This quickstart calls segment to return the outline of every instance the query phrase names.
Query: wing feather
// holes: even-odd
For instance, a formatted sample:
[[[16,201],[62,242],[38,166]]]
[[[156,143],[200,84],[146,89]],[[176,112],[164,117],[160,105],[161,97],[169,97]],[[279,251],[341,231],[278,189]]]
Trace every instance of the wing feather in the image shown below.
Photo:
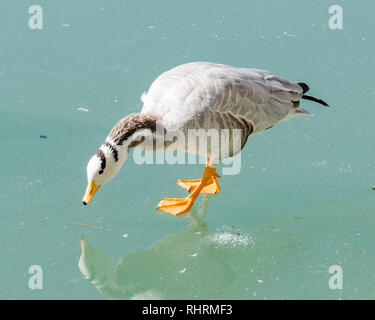
[[[159,76],[151,86],[147,94],[142,95],[143,106],[142,113],[149,113],[163,121],[166,127],[175,128],[183,128],[188,121],[205,112],[214,118],[209,122],[219,127],[228,125],[226,121],[221,121],[213,114],[218,113],[222,119],[221,114],[229,114],[238,119],[242,118],[252,123],[256,133],[272,126],[286,117],[296,106],[294,102],[298,102],[303,94],[302,88],[297,84],[275,75],[268,71],[257,69],[236,68],[229,66],[210,63],[199,62],[181,65],[170,70]]]

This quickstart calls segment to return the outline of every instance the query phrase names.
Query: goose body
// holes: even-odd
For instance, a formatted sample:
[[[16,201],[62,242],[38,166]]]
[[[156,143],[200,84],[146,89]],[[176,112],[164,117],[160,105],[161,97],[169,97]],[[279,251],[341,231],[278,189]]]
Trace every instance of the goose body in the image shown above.
[[[244,147],[248,137],[270,128],[279,122],[300,116],[312,115],[300,107],[300,100],[304,98],[327,105],[324,101],[305,95],[309,88],[305,83],[293,83],[264,70],[241,68],[206,62],[195,62],[181,65],[163,73],[152,83],[147,93],[142,94],[143,108],[139,114],[132,114],[120,120],[112,129],[105,142],[88,164],[88,178],[89,184],[97,179],[101,184],[94,183],[97,188],[93,187],[91,196],[89,186],[83,201],[85,203],[100,186],[110,180],[118,171],[124,162],[131,147],[139,145],[138,132],[147,133],[157,140],[161,138],[165,143],[157,144],[163,149],[171,147],[171,143],[164,140],[166,135],[181,131],[185,136],[189,136],[189,130],[201,130],[208,131],[212,129],[218,131],[220,139],[207,145],[203,152],[207,157],[207,165],[202,179],[192,180],[179,180],[179,184],[192,192],[182,206],[179,199],[166,199],[159,203],[158,208],[174,214],[187,212],[200,192],[216,193],[220,190],[216,180],[218,176],[215,170],[218,163],[222,158],[234,156]],[[180,140],[173,145],[174,148],[191,153],[202,153],[195,140]],[[235,135],[238,131],[240,143],[235,147]],[[223,139],[220,132],[227,130],[227,139]],[[105,167],[109,160],[113,165],[105,171]],[[162,131],[155,130],[161,126]],[[102,177],[98,176],[106,172]]]
[[[154,117],[168,131],[182,130],[187,134],[188,129],[213,129],[229,131],[229,143],[233,141],[233,129],[241,129],[241,148],[235,148],[221,141],[217,146],[213,146],[215,154],[210,149],[211,145],[208,145],[207,155],[211,158],[211,161],[215,166],[225,153],[219,148],[229,149],[228,156],[233,156],[243,148],[249,136],[264,131],[279,122],[299,116],[307,116],[312,114],[298,107],[304,92],[304,88],[298,84],[276,76],[268,71],[256,69],[238,68],[230,66],[205,62],[196,62],[181,65],[161,74],[151,85],[148,92],[142,95],[143,106],[141,114]],[[175,148],[191,153],[198,153],[199,148],[193,143],[183,143]]]

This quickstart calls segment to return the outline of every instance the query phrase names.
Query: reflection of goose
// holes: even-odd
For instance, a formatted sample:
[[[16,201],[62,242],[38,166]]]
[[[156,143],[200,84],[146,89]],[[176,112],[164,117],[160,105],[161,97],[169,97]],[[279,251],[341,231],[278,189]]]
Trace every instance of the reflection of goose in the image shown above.
[[[193,141],[173,145],[176,149],[195,154],[199,153],[207,157],[207,164],[201,179],[191,180],[179,180],[177,184],[193,192],[184,199],[168,198],[159,202],[158,208],[175,215],[184,213],[190,210],[199,193],[216,193],[220,190],[217,181],[216,167],[221,159],[234,156],[242,150],[249,136],[270,128],[279,122],[300,116],[306,116],[311,114],[300,107],[300,99],[307,99],[326,105],[324,101],[305,95],[309,88],[305,83],[294,83],[263,70],[239,68],[214,63],[198,62],[178,66],[162,74],[154,81],[149,90],[142,98],[144,104],[140,114],[132,114],[122,119],[114,126],[103,144],[89,162],[87,168],[88,185],[82,203],[87,204],[97,190],[115,176],[125,161],[131,148],[140,144],[139,135],[151,137],[156,140],[162,139],[159,150],[172,146],[172,141],[167,140],[164,135],[179,131],[188,137],[188,129],[204,129],[196,132],[197,136],[207,142],[207,136],[203,137],[204,130],[227,130],[228,139],[215,142],[202,152]],[[240,131],[239,142],[235,142],[235,134]]]
[[[127,255],[115,266],[107,254],[91,245],[85,240],[81,240],[82,253],[79,262],[79,267],[82,273],[105,297],[115,299],[145,299],[203,299],[222,298],[225,291],[236,283],[241,283],[241,278],[247,278],[258,277],[270,272],[269,268],[277,259],[278,255],[285,254],[285,248],[290,245],[291,239],[277,239],[280,233],[271,235],[272,247],[266,248],[260,244],[255,245],[250,233],[239,232],[231,229],[212,232],[208,230],[202,213],[197,212],[194,208],[190,213],[194,223],[183,229],[155,243],[144,251]],[[272,256],[272,264],[261,261]]]

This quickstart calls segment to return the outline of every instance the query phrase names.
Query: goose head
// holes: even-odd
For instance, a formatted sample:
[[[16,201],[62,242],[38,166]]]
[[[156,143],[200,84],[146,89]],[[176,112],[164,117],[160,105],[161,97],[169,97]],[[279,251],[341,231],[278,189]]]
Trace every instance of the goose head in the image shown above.
[[[87,179],[88,183],[85,194],[82,200],[83,204],[86,205],[90,202],[93,196],[99,188],[114,178],[121,168],[126,159],[128,155],[128,150],[108,141],[108,137],[103,144],[91,158],[87,165]],[[121,157],[120,154],[120,150],[121,152]]]
[[[125,162],[128,156],[130,148],[134,147],[141,142],[140,137],[152,134],[155,130],[155,121],[153,118],[140,114],[130,114],[119,121],[112,129],[104,142],[88,162],[87,167],[87,178],[88,184],[82,201],[83,205],[87,205],[99,188],[115,177]]]

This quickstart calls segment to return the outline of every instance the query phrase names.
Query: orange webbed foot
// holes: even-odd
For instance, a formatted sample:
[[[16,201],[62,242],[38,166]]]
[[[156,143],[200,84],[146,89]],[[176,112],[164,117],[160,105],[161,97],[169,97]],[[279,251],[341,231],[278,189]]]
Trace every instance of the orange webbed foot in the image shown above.
[[[200,193],[211,194],[216,194],[220,191],[220,187],[216,179],[216,176],[212,176],[203,187]],[[202,179],[190,180],[183,180],[181,179],[177,181],[178,185],[186,189],[190,192],[193,192],[198,186],[201,183]]]
[[[194,199],[190,198],[191,197],[188,197],[184,198],[165,198],[160,201],[156,208],[156,209],[164,211],[174,215],[179,215],[184,213],[190,210],[194,203]]]
[[[166,198],[161,200],[157,206],[157,210],[162,210],[171,214],[175,215],[179,215],[184,213],[190,210],[199,194],[203,192],[204,193],[215,193],[219,192],[220,188],[217,182],[216,178],[221,176],[216,172],[216,168],[209,166],[209,158],[207,157],[206,167],[203,173],[202,179],[190,180],[178,180],[177,183],[181,186],[193,192],[186,198]]]

